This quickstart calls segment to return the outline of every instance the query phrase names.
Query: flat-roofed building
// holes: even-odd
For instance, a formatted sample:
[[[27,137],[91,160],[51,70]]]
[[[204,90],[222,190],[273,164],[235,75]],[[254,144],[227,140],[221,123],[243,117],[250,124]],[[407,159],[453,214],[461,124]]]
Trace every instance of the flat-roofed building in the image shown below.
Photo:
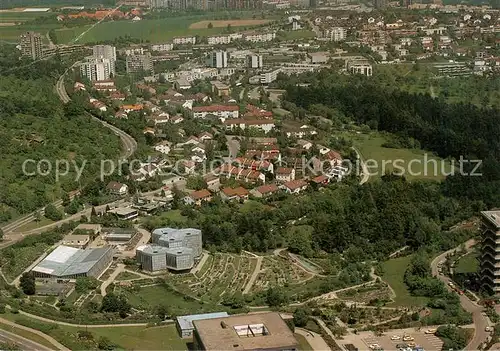
[[[167,269],[166,260],[166,254],[169,249],[158,245],[141,245],[136,250],[136,259],[138,263],[140,263],[143,270],[151,272],[159,271]]]
[[[101,275],[111,262],[113,257],[114,251],[112,247],[107,247],[84,250],[62,245],[60,245],[54,250],[37,265],[32,270],[36,278],[69,279],[75,279],[79,277],[91,276],[97,278]]]
[[[110,213],[115,214],[119,219],[124,220],[130,220],[134,219],[138,217],[138,210],[132,208],[126,207],[121,207],[119,208],[113,209],[107,212]]]
[[[500,210],[494,211],[485,211],[481,212],[482,216],[482,250],[480,258],[480,274],[482,287],[486,290],[497,295],[500,293]]]
[[[184,228],[182,229],[170,228],[160,228],[153,230],[152,235],[152,243],[165,247],[172,248],[178,248],[185,247],[190,248],[194,251],[192,252],[195,258],[201,256],[202,250],[202,234],[201,230],[193,228]]]
[[[193,336],[194,345],[194,349],[199,350],[271,350],[275,351],[280,350],[285,350],[290,351],[299,349],[299,345],[288,325],[284,322],[279,313],[275,312],[270,313],[239,315],[218,318],[197,320],[193,320],[194,330]]]
[[[166,264],[167,268],[172,270],[179,271],[188,270],[194,267],[194,258],[193,249],[186,247],[181,247],[179,248],[175,248],[167,249],[166,256]]]
[[[227,317],[229,316],[227,312],[216,312],[212,313],[201,314],[181,316],[177,317],[177,321],[176,325],[179,332],[182,338],[188,338],[193,336],[194,327],[193,325],[193,321],[200,320],[216,318]]]
[[[65,236],[62,242],[62,244],[67,246],[79,248],[84,248],[88,245],[90,241],[90,237],[89,235],[81,234],[72,234]]]

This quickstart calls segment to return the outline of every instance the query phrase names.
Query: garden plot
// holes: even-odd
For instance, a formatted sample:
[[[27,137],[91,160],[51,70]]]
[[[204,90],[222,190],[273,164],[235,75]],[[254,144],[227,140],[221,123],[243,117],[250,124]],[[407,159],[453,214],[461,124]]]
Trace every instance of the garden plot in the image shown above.
[[[255,282],[252,287],[252,292],[258,292],[266,289],[272,286],[285,286],[285,285],[301,283],[311,279],[315,276],[308,272],[301,267],[293,263],[290,259],[280,256],[265,256],[262,263],[260,273],[259,273]]]
[[[210,268],[204,270],[203,274],[198,277],[192,274],[174,275],[169,276],[168,281],[171,284],[178,290],[203,301],[218,303],[226,296],[232,296],[237,293],[242,293],[252,274],[256,266],[257,259],[248,257],[228,254],[214,254],[213,260],[204,263]]]
[[[385,282],[380,282],[369,285],[367,285],[360,287],[346,290],[337,293],[337,297],[342,300],[359,303],[363,303],[368,304],[371,302],[384,301],[391,301],[391,291],[388,286]]]

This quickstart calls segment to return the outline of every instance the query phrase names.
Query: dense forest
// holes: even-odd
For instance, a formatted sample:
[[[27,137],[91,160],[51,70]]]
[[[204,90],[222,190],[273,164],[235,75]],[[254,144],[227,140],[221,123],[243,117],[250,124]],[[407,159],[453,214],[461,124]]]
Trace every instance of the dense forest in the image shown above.
[[[55,160],[67,160],[71,165],[74,161],[80,168],[86,162],[80,184],[85,184],[86,179],[97,175],[100,165],[100,159],[117,157],[121,147],[118,137],[85,114],[84,110],[75,105],[63,106],[54,91],[56,80],[66,68],[64,61],[58,57],[48,60],[34,62],[19,60],[17,50],[12,46],[1,46],[0,51],[0,153],[2,157],[0,161],[0,223],[8,220],[16,213],[28,213],[43,206],[64,191],[68,192],[77,188],[79,184],[76,180],[74,166],[67,176],[57,182],[53,172],[46,176],[31,176],[23,173],[23,163],[29,159],[39,162],[44,159],[49,160],[41,170],[46,171],[49,163],[55,168]],[[37,170],[34,162],[25,167],[30,173]]]
[[[333,74],[323,74],[313,78],[314,83],[307,87],[300,87],[290,84],[283,84],[287,90],[286,99],[293,105],[306,110],[319,104],[340,112],[344,116],[345,121],[368,125],[372,128],[393,133],[403,138],[418,140],[422,148],[432,151],[444,158],[451,157],[458,160],[461,156],[466,160],[482,160],[482,167],[478,170],[483,176],[456,175],[448,177],[442,187],[443,194],[457,198],[482,201],[489,207],[500,206],[500,138],[500,111],[492,108],[481,108],[468,103],[450,104],[441,99],[435,99],[427,94],[412,94],[400,91],[396,86],[392,89],[382,88],[368,79],[360,78],[347,81]],[[472,171],[473,164],[467,163],[463,165],[465,172]]]

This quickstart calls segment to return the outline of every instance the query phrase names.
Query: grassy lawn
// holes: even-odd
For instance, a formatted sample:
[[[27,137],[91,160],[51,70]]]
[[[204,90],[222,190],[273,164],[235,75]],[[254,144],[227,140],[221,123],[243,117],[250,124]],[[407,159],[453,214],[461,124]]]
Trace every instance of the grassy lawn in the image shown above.
[[[405,272],[413,256],[409,255],[410,256],[401,257],[383,262],[382,265],[384,272],[382,279],[392,287],[396,294],[395,302],[388,305],[403,306],[419,306],[427,304],[428,299],[424,297],[419,297],[411,296],[404,281],[403,282]]]
[[[29,231],[35,229],[54,223],[55,222],[47,218],[43,217],[40,221],[36,222],[37,221],[33,221],[17,229],[17,231],[22,232]]]
[[[284,31],[279,33],[279,37],[284,40],[293,40],[306,39],[312,38],[316,37],[314,31],[310,30],[298,30],[294,31]]]
[[[142,309],[153,309],[161,304],[165,304],[171,313],[175,315],[183,315],[197,313],[213,312],[222,307],[213,305],[205,304],[189,298],[179,293],[174,292],[163,286],[158,285],[156,286],[150,286],[141,288],[137,291],[124,288],[116,288],[115,291],[122,293],[126,296],[130,304],[134,307]]]
[[[77,37],[84,32],[88,30],[76,43],[81,44],[106,40],[112,40],[121,36],[129,36],[144,40],[148,40],[153,43],[166,41],[178,36],[194,36],[198,35],[203,36],[215,35],[226,31],[226,27],[200,28],[189,28],[193,24],[211,17],[206,15],[204,16],[188,16],[174,17],[159,19],[146,19],[136,22],[130,20],[124,21],[115,21],[103,22],[92,28],[88,26],[69,28],[61,28],[56,31],[58,43],[70,43]],[[247,26],[243,27],[237,27],[239,32],[247,28],[252,28],[252,26]]]
[[[479,269],[479,263],[478,258],[479,254],[476,252],[471,252],[459,259],[454,270],[457,273],[473,273],[478,271]]]
[[[0,322],[0,329],[13,333],[17,335],[33,341],[37,343],[50,348],[50,349],[54,349],[54,345],[41,336],[26,330],[6,324]]]
[[[126,271],[119,273],[115,280],[120,281],[128,280],[133,279],[140,278],[140,276],[136,274],[129,272]]]
[[[373,132],[369,134],[343,133],[339,135],[353,141],[354,146],[358,149],[365,161],[368,167],[373,179],[379,178],[386,173],[394,171],[400,173],[402,166],[404,174],[407,179],[425,179],[442,180],[451,169],[450,163],[446,162],[430,153],[423,150],[411,149],[402,149],[388,148],[381,146],[386,142],[386,138],[379,133]]]
[[[313,349],[305,337],[302,335],[295,333],[294,335],[297,340],[299,344],[299,349],[303,351],[306,351],[313,350]]]

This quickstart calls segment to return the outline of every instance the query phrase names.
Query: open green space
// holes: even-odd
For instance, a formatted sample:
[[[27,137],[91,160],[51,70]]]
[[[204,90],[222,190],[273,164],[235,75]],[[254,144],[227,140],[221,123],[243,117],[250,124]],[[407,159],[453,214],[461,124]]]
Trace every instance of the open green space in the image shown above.
[[[345,138],[352,140],[353,144],[360,152],[366,164],[373,179],[379,178],[383,175],[394,171],[399,174],[403,173],[407,179],[425,179],[442,180],[451,172],[451,164],[429,152],[420,149],[392,148],[384,147],[383,144],[388,141],[387,137],[380,133],[376,132],[358,134],[354,132],[347,132],[340,135]]]
[[[3,250],[0,254],[0,262],[2,271],[7,279],[10,281],[12,281],[19,275],[23,273],[26,268],[27,268],[39,257],[47,250],[51,247],[44,243],[37,243],[32,246],[28,246],[24,247],[14,248],[10,251]]]
[[[82,342],[78,337],[78,332],[87,331],[91,333],[96,343],[101,337],[106,337],[115,345],[120,349],[131,350],[187,350],[187,341],[180,338],[174,324],[156,327],[148,327],[144,326],[132,327],[123,326],[113,327],[95,328],[75,327],[42,322],[28,317],[7,313],[3,317],[16,323],[37,329],[53,337],[58,341],[71,349],[85,349],[84,344],[88,349],[89,344]]]
[[[411,296],[404,281],[404,274],[413,256],[407,256],[391,259],[382,263],[383,272],[382,279],[392,287],[396,294],[394,302],[388,305],[403,306],[421,306],[427,303],[428,299],[424,297]]]
[[[54,345],[41,336],[26,330],[0,322],[0,329],[13,333],[17,335],[33,341],[44,346],[48,347],[52,349],[54,348]]]
[[[180,210],[169,210],[171,211],[164,212],[159,215],[152,217],[143,218],[142,223],[148,228],[156,228],[164,226],[168,226],[183,225],[187,223],[188,218],[182,215]]]
[[[454,272],[459,273],[473,273],[478,271],[479,269],[478,252],[471,252],[466,255],[462,257],[458,260],[454,269]]]
[[[283,40],[291,40],[308,39],[313,38],[315,37],[315,33],[311,30],[298,30],[296,31],[287,31],[279,32],[279,38]]]
[[[47,218],[43,217],[40,221],[33,221],[24,225],[17,229],[18,232],[22,232],[29,231],[35,229],[54,223],[55,222]]]
[[[131,272],[124,271],[119,273],[115,280],[118,281],[130,280],[133,279],[140,278],[140,276]]]

